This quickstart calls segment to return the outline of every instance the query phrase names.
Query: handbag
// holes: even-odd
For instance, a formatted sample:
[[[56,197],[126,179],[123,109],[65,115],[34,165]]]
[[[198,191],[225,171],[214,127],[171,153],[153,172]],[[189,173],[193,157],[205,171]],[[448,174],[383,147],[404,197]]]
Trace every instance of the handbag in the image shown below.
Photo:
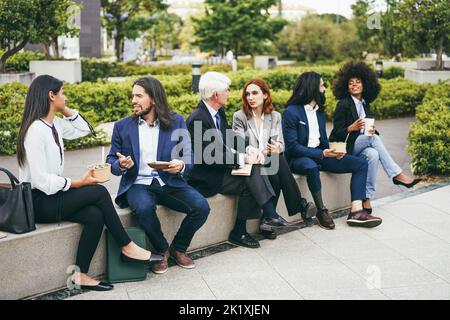
[[[19,183],[19,180],[9,171],[0,167],[0,171],[4,172],[9,177],[10,185],[4,184],[0,185],[0,230],[8,232],[20,234],[32,231],[36,229],[33,207],[32,192],[31,184],[27,182]]]

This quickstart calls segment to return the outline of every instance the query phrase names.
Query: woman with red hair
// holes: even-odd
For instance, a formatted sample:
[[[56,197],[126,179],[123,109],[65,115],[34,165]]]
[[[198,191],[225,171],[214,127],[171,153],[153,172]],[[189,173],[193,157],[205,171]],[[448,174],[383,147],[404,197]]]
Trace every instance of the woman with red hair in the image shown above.
[[[242,98],[242,109],[234,113],[233,120],[233,130],[244,138],[247,146],[246,151],[249,155],[255,154],[260,163],[265,165],[265,172],[268,176],[276,195],[274,201],[275,207],[282,190],[289,217],[300,212],[303,219],[307,225],[312,225],[312,216],[310,215],[314,210],[312,203],[308,203],[301,195],[299,188],[290,170],[288,163],[283,155],[284,147],[284,143],[281,126],[281,114],[274,110],[269,88],[266,82],[260,78],[255,78],[245,82]],[[263,219],[259,227],[267,238],[276,238],[275,234],[266,228]]]

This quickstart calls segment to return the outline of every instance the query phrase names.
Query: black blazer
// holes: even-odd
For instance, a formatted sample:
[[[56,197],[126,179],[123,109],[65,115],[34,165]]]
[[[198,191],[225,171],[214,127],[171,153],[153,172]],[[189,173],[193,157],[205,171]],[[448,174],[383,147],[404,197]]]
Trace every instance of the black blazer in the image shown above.
[[[347,128],[356,121],[359,117],[357,111],[356,106],[352,98],[349,96],[343,99],[338,102],[333,115],[333,128],[330,134],[329,139],[330,142],[345,142],[348,133]],[[347,153],[352,154],[354,147],[355,140],[356,140],[360,133],[356,131],[352,131],[347,140]],[[364,108],[367,118],[373,118],[373,113],[371,112],[369,103],[366,103]],[[375,134],[380,134],[377,130]]]
[[[228,147],[225,147],[223,139],[208,141],[204,141],[205,132],[210,129],[214,129],[217,133],[215,122],[203,101],[200,101],[197,107],[188,118],[186,122],[191,138],[194,154],[194,166],[187,178],[189,184],[198,190],[203,196],[208,197],[212,196],[220,192],[222,185],[224,175],[230,172],[231,170],[239,167],[239,163],[238,154],[231,152],[230,148],[234,148],[235,144],[231,143],[240,140],[237,145],[241,146],[238,151],[244,154],[246,144],[244,140],[236,134],[234,134],[230,126],[227,122],[225,112],[223,108],[219,109],[219,113],[221,118],[221,131]],[[219,143],[221,145],[215,150],[223,150],[222,154],[217,155],[221,161],[206,164],[202,154],[209,145],[206,154],[211,154],[215,158],[216,152],[211,153],[212,144]],[[199,141],[194,141],[200,139],[199,132],[194,133],[194,127],[201,127],[201,151]],[[233,136],[233,141],[227,140],[226,137],[227,132],[230,137]]]

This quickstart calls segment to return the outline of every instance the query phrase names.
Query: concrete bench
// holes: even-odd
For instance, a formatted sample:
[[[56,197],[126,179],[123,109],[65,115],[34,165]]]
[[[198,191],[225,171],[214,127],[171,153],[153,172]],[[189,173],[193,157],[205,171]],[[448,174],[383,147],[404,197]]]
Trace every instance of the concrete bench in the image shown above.
[[[59,289],[65,287],[68,276],[66,272],[67,268],[75,263],[75,259],[78,242],[82,227],[78,224],[65,222],[60,224],[39,224],[36,231],[20,235],[10,234],[5,238],[0,240],[0,299],[15,299],[24,298]],[[196,234],[189,249],[192,251],[226,241],[235,221],[236,209],[236,197],[217,195],[208,199],[211,208],[211,212],[206,223]],[[350,174],[337,175],[328,173],[321,173],[324,201],[330,211],[334,211],[347,208],[350,203]],[[157,211],[165,235],[170,243],[179,227],[185,215],[160,206]],[[105,235],[103,235],[91,264],[89,274],[93,276],[99,276],[106,274],[106,246]],[[136,224],[129,209],[117,209],[124,226],[135,226]],[[305,177],[294,175],[304,197],[312,201]],[[282,216],[291,221],[300,219],[299,215],[288,217],[284,202],[281,198],[277,209]],[[248,229],[251,234],[258,231],[258,220],[249,220]]]

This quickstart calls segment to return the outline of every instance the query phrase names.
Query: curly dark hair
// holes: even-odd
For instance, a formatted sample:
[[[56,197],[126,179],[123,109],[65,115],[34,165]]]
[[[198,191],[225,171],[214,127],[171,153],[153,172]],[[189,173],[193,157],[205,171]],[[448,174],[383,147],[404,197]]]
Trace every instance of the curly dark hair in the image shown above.
[[[361,61],[349,61],[341,67],[336,76],[333,82],[333,93],[335,97],[339,100],[343,99],[350,96],[348,89],[348,83],[351,78],[357,78],[361,80],[363,84],[363,91],[362,96],[366,102],[370,103],[376,99],[381,90],[381,87],[378,81],[377,75],[373,69],[365,63]]]

